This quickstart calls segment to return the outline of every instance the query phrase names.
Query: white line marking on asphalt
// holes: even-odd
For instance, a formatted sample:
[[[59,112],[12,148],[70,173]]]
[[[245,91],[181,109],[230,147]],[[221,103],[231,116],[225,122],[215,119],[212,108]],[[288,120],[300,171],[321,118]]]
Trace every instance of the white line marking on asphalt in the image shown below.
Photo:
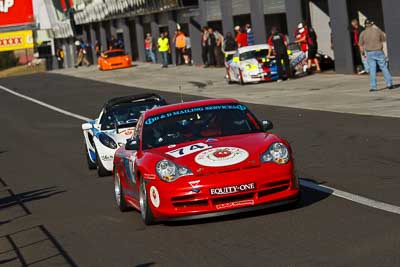
[[[339,197],[363,205],[377,209],[400,215],[400,207],[390,204],[378,201],[361,196],[336,189],[328,186],[315,183],[304,179],[300,179],[300,184],[305,187],[311,188],[312,189]]]
[[[85,121],[87,121],[91,119],[77,114],[73,113],[68,111],[51,105],[46,103],[30,97],[19,93],[0,85],[0,89],[16,96],[35,103],[42,106],[54,111],[58,112],[71,117]]]
[[[354,194],[343,191],[327,186],[318,184],[304,179],[300,179],[300,184],[305,187],[329,194],[331,194],[337,197],[345,199],[357,203],[377,209],[400,215],[400,207],[371,199]],[[0,85],[0,89],[16,96],[35,103],[42,106],[54,111],[58,112],[71,117],[86,121],[91,119],[86,117],[64,110],[43,102],[25,95],[16,92],[12,90]]]

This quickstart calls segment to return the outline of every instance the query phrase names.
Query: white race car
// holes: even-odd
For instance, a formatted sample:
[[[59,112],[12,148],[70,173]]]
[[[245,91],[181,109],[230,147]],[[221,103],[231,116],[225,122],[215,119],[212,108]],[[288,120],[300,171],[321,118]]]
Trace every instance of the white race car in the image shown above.
[[[121,146],[125,145],[127,139],[131,137],[137,122],[141,114],[155,107],[166,105],[166,101],[160,96],[156,94],[145,94],[143,95],[136,95],[114,98],[110,100],[104,105],[98,118],[82,124],[85,146],[85,152],[89,169],[97,169],[99,176],[105,176],[110,175],[113,169],[114,152]]]
[[[276,61],[274,57],[267,58],[269,48],[269,44],[262,44],[243,47],[234,52],[226,52],[226,78],[228,83],[237,82],[241,84],[250,83],[255,83],[263,81],[274,81],[279,79],[277,69]],[[289,44],[288,52],[291,68],[293,75],[299,75],[306,72],[307,68],[307,61],[306,54],[300,50],[296,44]]]

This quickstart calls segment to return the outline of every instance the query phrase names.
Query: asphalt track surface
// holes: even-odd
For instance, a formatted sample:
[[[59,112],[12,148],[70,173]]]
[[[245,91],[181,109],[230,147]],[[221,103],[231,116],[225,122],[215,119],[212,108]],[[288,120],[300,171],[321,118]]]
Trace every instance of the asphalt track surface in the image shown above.
[[[255,266],[400,266],[400,216],[302,187],[303,199],[298,209],[272,209],[259,212],[193,222],[161,224],[149,227],[144,226],[137,211],[121,213],[114,207],[112,178],[98,178],[95,172],[86,169],[80,120],[50,110],[0,90],[0,246],[0,265],[9,266]],[[331,113],[249,104],[250,109],[263,119],[271,119],[275,125],[274,131],[290,141],[295,151],[297,169],[300,176],[345,191],[400,206],[400,123],[399,119]],[[66,110],[88,117],[95,117],[106,100],[112,97],[150,91],[137,88],[114,85],[52,74],[39,74],[0,80],[0,85]],[[162,93],[169,102],[180,102],[180,94]],[[186,102],[200,97],[184,96]]]

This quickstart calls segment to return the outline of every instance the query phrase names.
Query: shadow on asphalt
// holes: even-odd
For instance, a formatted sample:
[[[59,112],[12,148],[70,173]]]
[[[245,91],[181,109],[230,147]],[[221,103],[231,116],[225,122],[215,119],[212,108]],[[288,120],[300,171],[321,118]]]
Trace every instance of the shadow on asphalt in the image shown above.
[[[0,241],[3,246],[0,250],[0,264],[11,263],[15,266],[32,266],[38,264],[45,266],[50,266],[61,265],[73,267],[78,266],[56,239],[48,230],[45,226],[41,225],[23,229],[0,237]],[[40,249],[41,253],[31,253],[37,251]]]
[[[135,267],[148,267],[153,266],[156,264],[153,262],[148,262],[150,263],[146,263],[135,265]]]
[[[202,224],[219,222],[223,222],[248,218],[264,216],[277,213],[284,212],[288,212],[292,210],[302,209],[312,205],[321,201],[327,198],[332,195],[328,191],[324,192],[319,191],[311,189],[307,187],[301,186],[301,198],[300,202],[295,205],[288,205],[260,210],[218,217],[202,219],[182,221],[176,221],[166,222],[160,223],[170,227],[178,226],[184,226]],[[317,182],[311,179],[302,179],[309,181],[313,183],[318,184]]]
[[[9,196],[1,198],[0,199],[0,209],[3,209],[18,205],[22,206],[25,211],[29,214],[31,214],[31,213],[28,208],[24,205],[24,203],[41,199],[47,198],[65,192],[65,190],[55,190],[58,188],[53,186],[54,187],[49,187],[41,189],[28,191],[27,192],[19,193],[15,194],[11,189],[7,189],[4,191],[8,191]]]

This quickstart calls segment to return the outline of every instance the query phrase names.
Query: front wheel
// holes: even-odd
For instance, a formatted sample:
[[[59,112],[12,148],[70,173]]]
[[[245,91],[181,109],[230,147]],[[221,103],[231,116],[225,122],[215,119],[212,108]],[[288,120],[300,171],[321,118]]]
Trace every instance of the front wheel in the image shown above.
[[[141,216],[143,221],[146,225],[150,225],[154,223],[154,219],[152,214],[151,209],[149,205],[149,200],[147,195],[146,184],[143,178],[141,176],[140,178],[140,208]]]
[[[86,142],[85,144],[85,153],[88,166],[88,167],[89,170],[93,170],[97,168],[97,166],[96,162],[92,162],[92,160],[90,158],[89,153],[90,153],[86,147]]]
[[[106,169],[102,163],[102,162],[98,153],[96,149],[96,158],[97,168],[98,176],[101,177],[110,176],[111,174],[111,172]]]

